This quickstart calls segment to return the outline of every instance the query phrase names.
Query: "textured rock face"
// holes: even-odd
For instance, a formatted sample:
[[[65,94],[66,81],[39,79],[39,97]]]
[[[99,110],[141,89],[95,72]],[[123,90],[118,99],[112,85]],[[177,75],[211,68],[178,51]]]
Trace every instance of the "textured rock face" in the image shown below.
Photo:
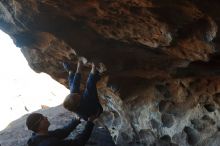
[[[191,145],[218,145],[220,121],[219,109],[220,105],[220,77],[219,44],[220,36],[218,32],[220,4],[218,0],[207,1],[203,0],[187,0],[183,1],[165,0],[123,0],[119,1],[111,0],[94,0],[90,1],[80,0],[31,0],[27,1],[21,0],[0,0],[0,27],[13,38],[16,45],[20,47],[30,66],[37,72],[45,72],[61,83],[66,85],[67,74],[63,70],[61,63],[64,60],[70,62],[74,69],[78,57],[83,56],[87,62],[102,62],[107,67],[107,72],[99,86],[99,95],[105,110],[100,119],[108,127],[115,142],[119,145],[176,145],[184,146]],[[88,73],[89,68],[85,66],[83,75],[84,79]]]

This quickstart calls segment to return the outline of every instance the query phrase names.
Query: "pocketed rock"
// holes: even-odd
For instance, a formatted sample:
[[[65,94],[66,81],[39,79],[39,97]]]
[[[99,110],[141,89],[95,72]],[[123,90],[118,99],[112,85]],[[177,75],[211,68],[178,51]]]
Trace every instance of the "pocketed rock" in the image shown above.
[[[180,104],[184,104],[186,103],[176,104],[175,102],[168,100],[161,100],[159,104],[159,110],[161,113],[165,113],[172,114],[172,115],[180,117],[184,115],[188,106],[184,106]]]
[[[156,141],[157,142],[153,145],[158,146],[170,146],[170,143],[162,140],[160,140]]]
[[[205,122],[206,122],[211,125],[215,125],[216,122],[209,116],[208,115],[204,115],[201,119]]]
[[[172,141],[175,143],[179,144],[181,146],[188,146],[187,138],[187,134],[184,132],[179,132],[181,133],[177,133],[172,136]]]
[[[220,142],[220,132],[216,132],[214,135],[206,139],[198,144],[198,146],[219,146]]]
[[[161,100],[159,104],[159,111],[161,112],[165,112],[169,111],[170,108],[174,107],[174,103],[170,101],[166,100]]]
[[[192,120],[191,121],[192,125],[193,123],[193,127],[199,131],[203,131],[205,127],[204,123],[198,119],[194,119]]]
[[[169,135],[166,135],[162,136],[159,140],[158,139],[154,145],[155,146],[178,146],[178,144],[172,143],[171,144],[171,139]]]
[[[149,129],[141,129],[139,132],[139,139],[140,143],[145,144],[149,144],[149,145],[154,143],[156,140],[156,138],[153,132]]]
[[[207,111],[210,112],[214,112],[215,110],[216,109],[214,104],[205,104],[204,106]]]
[[[155,119],[151,119],[151,122],[150,120],[152,128],[155,129],[159,129],[160,127],[160,123],[156,120]]]
[[[161,137],[160,136],[160,140],[162,140],[170,143],[171,141],[171,137],[169,135],[165,135]]]
[[[195,130],[189,127],[185,127],[184,130],[184,131],[187,135],[187,140],[190,145],[194,145],[198,143],[200,138],[199,133]]]
[[[163,126],[168,128],[172,127],[174,123],[174,119],[172,115],[168,114],[162,114],[161,118],[163,125]]]

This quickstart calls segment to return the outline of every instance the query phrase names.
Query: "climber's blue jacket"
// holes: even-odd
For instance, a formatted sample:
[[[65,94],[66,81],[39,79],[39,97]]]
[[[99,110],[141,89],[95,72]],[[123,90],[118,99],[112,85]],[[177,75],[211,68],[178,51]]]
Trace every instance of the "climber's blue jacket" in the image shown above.
[[[94,125],[92,122],[88,121],[84,129],[81,134],[79,134],[76,138],[72,139],[65,139],[76,127],[80,122],[81,121],[76,120],[72,120],[70,123],[62,128],[51,131],[49,131],[48,135],[38,135],[37,133],[33,133],[31,138],[28,141],[28,146],[84,146],[85,144],[88,140],[91,134]]]

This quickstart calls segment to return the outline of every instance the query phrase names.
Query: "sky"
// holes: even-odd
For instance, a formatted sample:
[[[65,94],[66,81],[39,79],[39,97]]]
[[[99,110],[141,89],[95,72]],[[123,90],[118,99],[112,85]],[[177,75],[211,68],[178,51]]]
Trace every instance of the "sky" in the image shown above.
[[[33,71],[29,66],[25,58],[21,52],[20,49],[15,46],[11,38],[6,34],[0,30],[0,101],[0,116],[5,118],[1,118],[0,123],[0,131],[7,127],[9,123],[17,119],[23,115],[37,110],[41,108],[41,105],[46,105],[50,107],[56,106],[62,103],[65,97],[69,92],[67,88],[54,80],[48,75],[44,73],[39,74]]]

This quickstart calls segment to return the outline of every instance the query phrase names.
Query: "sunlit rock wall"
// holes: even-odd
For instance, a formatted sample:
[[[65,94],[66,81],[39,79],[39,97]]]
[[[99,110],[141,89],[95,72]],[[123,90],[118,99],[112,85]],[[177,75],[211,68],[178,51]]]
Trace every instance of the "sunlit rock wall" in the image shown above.
[[[134,146],[145,145],[177,145],[181,146],[196,145],[206,145],[217,146],[219,142],[220,116],[219,112],[220,102],[220,73],[219,44],[220,36],[218,32],[220,5],[219,0],[187,0],[183,1],[171,0],[122,0],[118,1],[114,0],[44,0],[40,1],[34,0],[0,0],[0,28],[11,36],[15,44],[20,47],[31,68],[37,72],[46,72],[62,84],[66,85],[67,73],[62,69],[62,60],[68,61],[74,70],[79,56],[84,57],[87,62],[103,63],[107,69],[99,86],[100,99],[105,110],[100,119],[109,129],[114,140],[119,145],[130,145]],[[89,67],[85,66],[83,74],[84,82],[89,71]]]

